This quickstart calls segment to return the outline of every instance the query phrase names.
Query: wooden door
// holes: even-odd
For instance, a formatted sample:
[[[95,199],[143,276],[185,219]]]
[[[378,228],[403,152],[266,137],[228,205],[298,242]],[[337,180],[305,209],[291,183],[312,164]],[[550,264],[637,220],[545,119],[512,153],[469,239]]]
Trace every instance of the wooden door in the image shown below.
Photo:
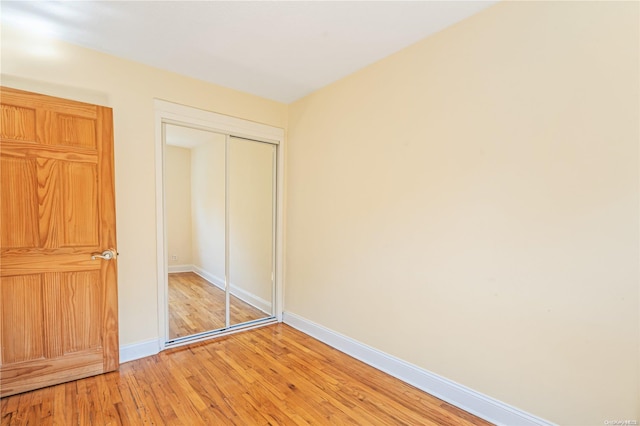
[[[92,255],[107,249],[116,250],[113,156],[112,111],[108,108],[0,87],[0,397],[118,369],[119,362],[116,275],[116,260],[92,259]]]

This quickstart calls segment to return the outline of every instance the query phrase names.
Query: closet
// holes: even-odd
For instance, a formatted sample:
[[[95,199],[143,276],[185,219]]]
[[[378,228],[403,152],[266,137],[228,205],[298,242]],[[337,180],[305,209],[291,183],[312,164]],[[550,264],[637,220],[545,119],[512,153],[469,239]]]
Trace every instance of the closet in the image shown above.
[[[274,322],[281,317],[277,280],[278,276],[278,183],[279,142],[260,135],[233,134],[217,126],[162,119],[160,123],[162,138],[162,192],[163,240],[161,290],[165,313],[162,333],[165,346],[173,346]]]

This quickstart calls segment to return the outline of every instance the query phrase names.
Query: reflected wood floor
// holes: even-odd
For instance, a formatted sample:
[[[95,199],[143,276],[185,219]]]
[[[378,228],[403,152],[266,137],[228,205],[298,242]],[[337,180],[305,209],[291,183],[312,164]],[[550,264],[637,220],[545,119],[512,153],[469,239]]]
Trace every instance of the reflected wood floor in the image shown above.
[[[225,292],[193,272],[185,272],[183,273],[173,273],[168,275],[169,295],[169,335],[170,339],[187,336],[206,331],[225,328]],[[230,294],[230,324],[237,324],[266,317],[270,315]]]
[[[165,351],[157,355],[122,364],[119,371],[4,398],[0,401],[1,425],[107,425],[165,425],[488,425],[488,423],[356,360],[284,324],[276,324],[185,347]]]

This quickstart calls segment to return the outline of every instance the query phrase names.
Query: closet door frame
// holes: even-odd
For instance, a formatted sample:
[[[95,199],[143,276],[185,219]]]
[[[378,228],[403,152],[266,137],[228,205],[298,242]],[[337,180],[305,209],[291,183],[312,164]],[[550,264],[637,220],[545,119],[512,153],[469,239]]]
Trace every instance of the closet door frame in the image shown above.
[[[279,128],[224,115],[200,109],[156,99],[154,100],[155,112],[156,213],[157,235],[158,329],[160,350],[209,339],[276,322],[282,322],[283,299],[284,220],[283,216],[284,198],[284,130]],[[165,215],[164,178],[164,124],[174,124],[272,144],[276,146],[275,192],[274,251],[274,287],[273,310],[274,318],[256,323],[250,323],[245,326],[241,324],[226,330],[202,334],[176,342],[169,342],[168,321],[168,273],[166,241],[167,233]]]

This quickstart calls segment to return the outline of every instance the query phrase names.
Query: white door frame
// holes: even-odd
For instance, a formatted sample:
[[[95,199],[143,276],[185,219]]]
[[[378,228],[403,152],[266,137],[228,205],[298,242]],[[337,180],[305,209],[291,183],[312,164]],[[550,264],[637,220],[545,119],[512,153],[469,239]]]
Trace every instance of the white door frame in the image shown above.
[[[275,283],[274,316],[278,322],[282,322],[283,302],[283,267],[284,251],[283,247],[284,237],[283,233],[284,217],[284,133],[283,129],[178,104],[154,98],[155,116],[156,178],[157,259],[158,289],[158,323],[160,350],[166,349],[168,338],[168,266],[168,255],[166,249],[166,231],[164,189],[164,124],[174,124],[271,143],[277,145],[275,245]],[[191,340],[184,344],[207,339],[214,336],[209,336]],[[229,332],[234,332],[254,327],[250,326],[235,329]],[[215,337],[229,333],[228,332],[215,333]]]

